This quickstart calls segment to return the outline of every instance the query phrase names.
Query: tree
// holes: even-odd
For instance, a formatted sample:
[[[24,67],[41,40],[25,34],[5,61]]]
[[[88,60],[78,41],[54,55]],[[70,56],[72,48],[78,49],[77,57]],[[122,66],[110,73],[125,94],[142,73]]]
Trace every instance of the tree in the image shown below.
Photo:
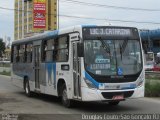
[[[0,56],[1,58],[5,50],[5,43],[4,43],[2,38],[0,38]]]

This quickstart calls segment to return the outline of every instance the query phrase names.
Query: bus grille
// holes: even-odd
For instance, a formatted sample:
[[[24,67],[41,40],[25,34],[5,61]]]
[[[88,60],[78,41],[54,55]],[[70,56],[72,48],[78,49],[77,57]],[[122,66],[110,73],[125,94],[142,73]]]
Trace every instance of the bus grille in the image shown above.
[[[131,97],[133,95],[134,91],[124,91],[122,92],[103,92],[101,93],[104,98],[108,99],[112,99],[113,97],[114,96],[119,95],[123,95],[125,99],[126,98]]]

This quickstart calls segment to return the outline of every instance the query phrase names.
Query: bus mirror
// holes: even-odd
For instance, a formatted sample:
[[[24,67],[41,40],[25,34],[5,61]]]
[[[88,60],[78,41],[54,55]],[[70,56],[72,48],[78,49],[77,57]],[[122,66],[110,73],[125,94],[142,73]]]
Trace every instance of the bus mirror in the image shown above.
[[[77,46],[77,53],[78,57],[83,57],[84,55],[84,48],[83,43],[78,43]]]

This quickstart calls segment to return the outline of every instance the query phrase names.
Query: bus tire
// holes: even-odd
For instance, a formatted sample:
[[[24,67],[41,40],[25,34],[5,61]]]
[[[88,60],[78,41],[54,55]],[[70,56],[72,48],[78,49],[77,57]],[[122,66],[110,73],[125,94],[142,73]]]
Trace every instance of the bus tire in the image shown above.
[[[73,107],[73,101],[69,99],[68,98],[66,86],[67,85],[63,84],[62,89],[61,96],[62,94],[61,98],[62,104],[66,107],[68,108]]]
[[[26,96],[31,97],[31,93],[29,83],[28,79],[27,81],[26,79],[24,83],[25,91]]]
[[[119,101],[111,101],[113,102],[108,102],[109,105],[115,106],[119,104],[121,102]]]

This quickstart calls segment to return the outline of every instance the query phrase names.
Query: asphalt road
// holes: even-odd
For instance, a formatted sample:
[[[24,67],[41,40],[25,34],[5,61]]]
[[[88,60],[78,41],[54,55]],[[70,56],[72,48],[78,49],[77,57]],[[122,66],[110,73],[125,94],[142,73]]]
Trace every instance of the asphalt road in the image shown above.
[[[95,120],[94,119],[95,116],[91,116],[93,115],[97,115],[97,116],[96,120],[101,119],[102,115],[106,115],[111,114],[111,115],[116,114],[155,114],[155,113],[160,114],[160,99],[154,98],[146,98],[134,99],[121,102],[118,106],[110,106],[106,103],[93,102],[91,103],[77,102],[77,105],[73,108],[68,109],[62,106],[60,100],[57,98],[53,96],[43,95],[34,94],[34,95],[35,96],[30,98],[25,96],[23,89],[17,87],[11,84],[10,77],[2,76],[0,76],[0,114],[3,116],[7,114],[11,114],[16,115],[18,114],[18,118],[21,120],[46,120],[44,119],[51,120],[75,120],[84,119],[86,120],[91,119]],[[0,119],[2,118],[1,116]]]

